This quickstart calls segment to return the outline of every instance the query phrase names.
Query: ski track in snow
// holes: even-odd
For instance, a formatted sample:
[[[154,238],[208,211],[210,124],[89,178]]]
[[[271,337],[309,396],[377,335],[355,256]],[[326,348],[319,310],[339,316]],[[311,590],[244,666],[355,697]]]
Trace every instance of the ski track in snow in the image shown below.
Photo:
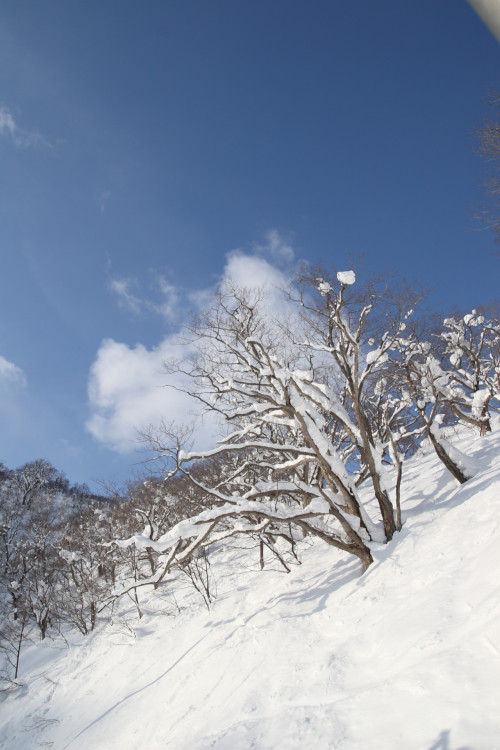
[[[160,606],[157,594],[144,599],[145,617],[139,622],[130,610],[126,626],[118,619],[85,639],[72,634],[68,648],[49,642],[28,647],[21,657],[24,687],[0,701],[0,747],[12,750],[51,747],[55,750],[249,750],[328,750],[500,750],[500,432],[474,442],[466,437],[464,445],[483,470],[460,488],[432,454],[416,457],[406,465],[403,490],[405,526],[389,545],[374,549],[375,564],[361,577],[358,561],[318,544],[302,548],[302,566],[294,566],[288,575],[275,570],[257,571],[257,550],[224,552],[215,566],[221,593],[209,613],[188,589],[177,597],[185,608],[179,616],[150,613]]]

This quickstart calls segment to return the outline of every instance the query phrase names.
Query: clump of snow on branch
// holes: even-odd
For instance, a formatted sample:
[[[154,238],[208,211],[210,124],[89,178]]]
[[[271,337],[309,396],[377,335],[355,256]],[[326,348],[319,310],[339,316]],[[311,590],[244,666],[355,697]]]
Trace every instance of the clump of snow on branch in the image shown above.
[[[347,270],[349,271],[340,272],[340,270],[337,274],[337,278],[340,283],[344,285],[350,285],[354,284],[356,279],[354,270]]]

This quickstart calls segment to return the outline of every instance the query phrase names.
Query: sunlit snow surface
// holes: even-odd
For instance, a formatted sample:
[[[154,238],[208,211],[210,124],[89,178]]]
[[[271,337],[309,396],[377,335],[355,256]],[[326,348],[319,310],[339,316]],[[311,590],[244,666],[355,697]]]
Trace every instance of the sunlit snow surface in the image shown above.
[[[4,695],[0,707],[0,747],[19,750],[50,746],[56,750],[211,750],[310,750],[497,750],[500,745],[500,432],[471,443],[470,435],[459,443],[483,468],[479,474],[460,488],[430,454],[407,463],[404,488],[406,523],[403,531],[386,547],[375,549],[375,562],[361,578],[357,562],[319,544],[302,548],[302,566],[294,566],[288,576],[274,568],[258,571],[257,551],[224,553],[229,563],[216,565],[219,596],[209,613],[187,588],[175,594],[183,613],[175,617],[173,599],[143,596],[146,615],[139,623],[132,612],[84,640],[73,635],[70,647],[54,642],[31,647],[22,656],[23,689]],[[153,617],[153,608],[166,610]]]

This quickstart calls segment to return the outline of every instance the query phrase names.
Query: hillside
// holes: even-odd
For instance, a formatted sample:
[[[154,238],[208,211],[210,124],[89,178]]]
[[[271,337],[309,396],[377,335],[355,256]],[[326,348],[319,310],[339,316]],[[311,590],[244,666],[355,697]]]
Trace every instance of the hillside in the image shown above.
[[[219,595],[209,612],[191,588],[176,589],[175,597],[144,596],[145,617],[138,622],[132,610],[83,640],[72,634],[68,647],[62,641],[31,645],[22,656],[23,689],[2,696],[0,727],[0,746],[20,750],[38,747],[77,750],[209,750],[290,750],[307,748],[349,750],[500,750],[500,434],[499,430],[472,443],[470,434],[463,441],[482,469],[476,477],[459,487],[432,454],[417,456],[406,464],[403,489],[405,526],[389,545],[374,549],[375,562],[362,577],[357,561],[316,543],[301,548],[302,565],[293,565],[290,575],[280,572],[276,563],[259,572],[257,550],[220,550],[214,569]]]

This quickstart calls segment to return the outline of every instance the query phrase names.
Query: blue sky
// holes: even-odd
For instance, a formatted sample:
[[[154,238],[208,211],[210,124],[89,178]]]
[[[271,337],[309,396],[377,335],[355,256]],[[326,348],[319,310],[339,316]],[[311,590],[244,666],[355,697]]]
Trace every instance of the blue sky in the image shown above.
[[[124,479],[142,456],[136,452],[135,430],[162,415],[182,419],[185,405],[162,389],[161,361],[173,348],[181,321],[191,306],[201,305],[223,276],[277,281],[301,258],[347,269],[350,256],[365,254],[366,272],[396,273],[432,288],[431,303],[443,309],[467,308],[498,298],[499,262],[490,232],[478,232],[469,210],[480,198],[484,167],[472,150],[471,130],[487,115],[484,94],[500,77],[500,46],[464,0],[311,0],[180,0],[140,2],[100,0],[14,0],[4,3],[0,15],[0,230],[3,273],[0,280],[0,458],[13,467],[39,456],[50,460],[73,480]]]

